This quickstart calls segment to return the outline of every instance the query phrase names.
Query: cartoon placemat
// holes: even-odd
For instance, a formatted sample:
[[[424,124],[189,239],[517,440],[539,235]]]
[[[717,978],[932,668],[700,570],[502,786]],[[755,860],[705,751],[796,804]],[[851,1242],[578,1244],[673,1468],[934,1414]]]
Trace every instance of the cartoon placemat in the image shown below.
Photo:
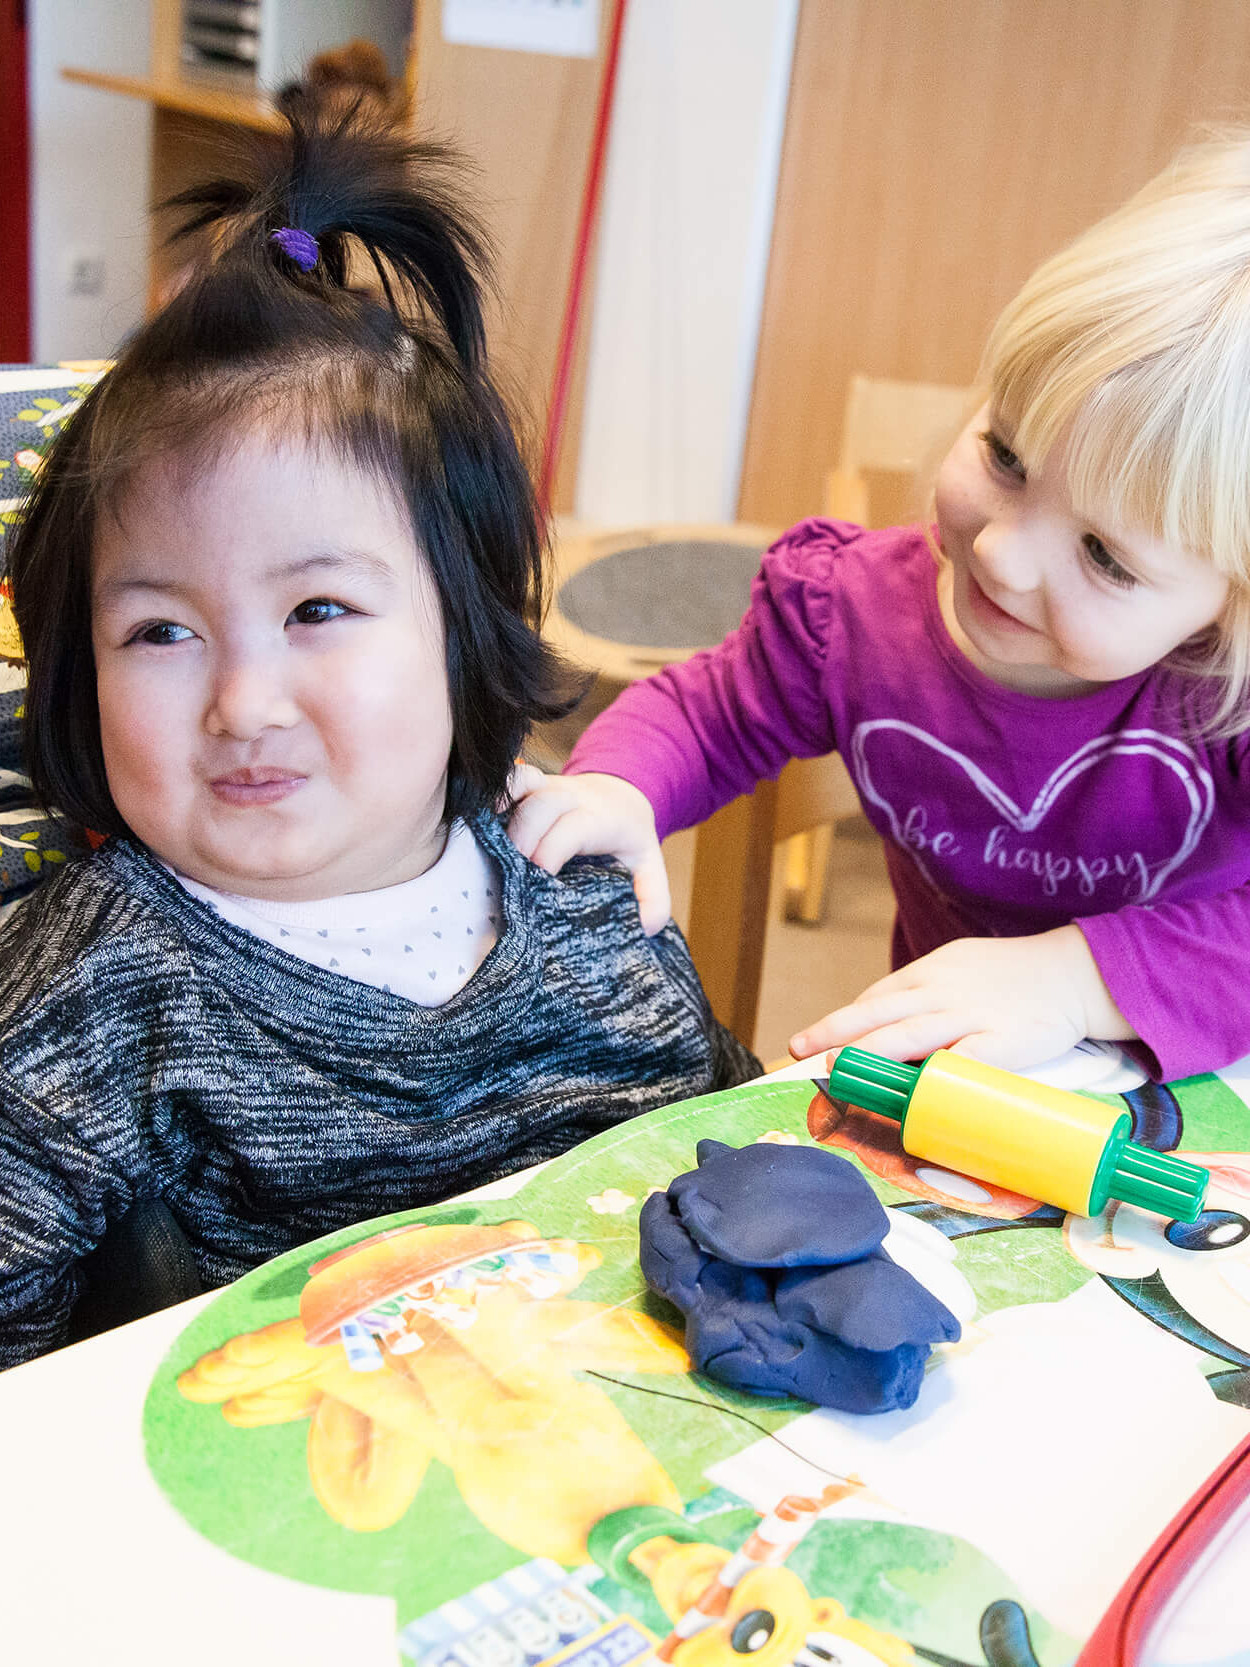
[[[1206,1216],[1185,1230],[1121,1205],[1089,1225],[904,1159],[893,1135],[798,1083],[761,1083],[640,1117],[561,1158],[513,1192],[365,1223],[277,1260],[231,1287],[190,1323],[153,1380],[144,1415],[149,1466],[170,1501],[208,1539],[259,1567],[322,1586],[394,1597],[398,1659],[439,1667],[622,1667],[653,1652],[681,1667],[729,1667],[748,1653],[763,1667],[935,1660],[1014,1667],[1068,1662],[1151,1537],[1250,1426],[1250,1111],[1228,1083],[1205,1077],[1168,1091],[1143,1085],[1127,1093],[1138,1139],[1208,1158],[1214,1177]],[[690,1375],[674,1312],[644,1290],[637,1265],[637,1213],[647,1193],[688,1167],[704,1134],[732,1142],[822,1140],[858,1162],[893,1217],[888,1248],[961,1317],[964,1339],[937,1352],[915,1409],[868,1419],[742,1396]]]

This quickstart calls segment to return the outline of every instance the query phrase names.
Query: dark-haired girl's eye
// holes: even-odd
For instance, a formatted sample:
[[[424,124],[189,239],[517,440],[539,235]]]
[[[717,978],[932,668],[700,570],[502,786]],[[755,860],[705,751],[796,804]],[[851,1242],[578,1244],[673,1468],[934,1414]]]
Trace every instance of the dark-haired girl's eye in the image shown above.
[[[1106,547],[1102,540],[1092,533],[1086,533],[1082,539],[1082,547],[1088,562],[1103,577],[1116,586],[1126,589],[1134,587],[1138,582],[1134,575],[1128,572]]]
[[[134,643],[143,643],[155,646],[169,646],[191,638],[194,634],[186,627],[167,621],[157,621],[142,627],[127,641]]]
[[[1214,1251],[1223,1250],[1242,1243],[1250,1236],[1250,1221],[1240,1213],[1219,1209],[1205,1211],[1192,1224],[1173,1220],[1164,1231],[1167,1242],[1177,1248],[1190,1252]]]
[[[980,438],[992,467],[998,472],[1021,482],[1025,479],[1025,467],[1016,455],[992,429],[981,432]]]
[[[346,615],[349,611],[343,604],[326,598],[314,598],[302,602],[292,610],[288,622],[303,625],[319,625]]]

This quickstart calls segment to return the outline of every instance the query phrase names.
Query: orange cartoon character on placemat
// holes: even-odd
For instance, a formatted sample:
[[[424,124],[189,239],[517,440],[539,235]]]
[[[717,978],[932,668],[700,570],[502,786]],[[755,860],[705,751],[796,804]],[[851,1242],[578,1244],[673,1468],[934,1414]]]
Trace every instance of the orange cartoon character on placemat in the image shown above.
[[[491,1225],[411,1226],[376,1235],[313,1264],[297,1316],[237,1337],[202,1357],[177,1382],[188,1400],[222,1404],[223,1417],[239,1427],[309,1419],[307,1460],[314,1493],[329,1515],[346,1527],[366,1532],[391,1526],[412,1504],[432,1459],[450,1466],[464,1501],[487,1529],[525,1553],[572,1564],[584,1560],[589,1529],[608,1512],[631,1505],[679,1506],[679,1495],[667,1474],[600,1388],[576,1379],[575,1370],[683,1373],[690,1363],[677,1332],[636,1312],[566,1297],[601,1259],[595,1248],[566,1239],[546,1239],[527,1221]]]
[[[628,1509],[608,1516],[590,1533],[590,1553],[607,1574],[628,1590],[645,1581],[673,1626],[665,1639],[652,1641],[651,1662],[680,1667],[735,1667],[747,1656],[753,1667],[913,1667],[922,1660],[942,1661],[950,1667],[967,1667],[955,1657],[933,1653],[854,1617],[837,1598],[814,1594],[786,1561],[824,1510],[867,1490],[859,1477],[845,1477],[825,1487],[817,1497],[789,1493],[767,1512],[736,1551],[706,1540],[688,1519],[654,1508]],[[990,1603],[980,1618],[980,1640],[989,1667],[1038,1667],[1026,1615],[1018,1603],[1007,1598]]]
[[[1038,1201],[989,1182],[957,1174],[909,1154],[902,1147],[898,1127],[888,1119],[821,1093],[814,1096],[808,1111],[808,1131],[819,1144],[852,1152],[871,1173],[916,1196],[955,1209],[975,1209],[979,1214],[1011,1222],[1037,1211]]]

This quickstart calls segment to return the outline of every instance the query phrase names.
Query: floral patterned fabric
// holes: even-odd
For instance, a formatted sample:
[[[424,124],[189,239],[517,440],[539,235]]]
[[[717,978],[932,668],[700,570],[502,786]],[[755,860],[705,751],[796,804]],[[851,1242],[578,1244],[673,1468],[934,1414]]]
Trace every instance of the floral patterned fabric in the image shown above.
[[[4,544],[9,528],[15,523],[24,497],[54,439],[77,408],[90,386],[100,378],[104,371],[75,368],[0,367],[0,574],[4,571]],[[9,656],[0,628],[0,655]]]
[[[22,767],[21,742],[24,690],[20,687],[0,693],[0,921],[11,911],[10,905],[19,900],[70,857],[87,854],[88,847],[82,835],[60,819],[48,815],[35,805],[30,781]]]
[[[5,541],[20,512],[21,504],[54,438],[73,414],[91,385],[103,374],[103,369],[0,367],[0,921],[41,881],[69,858],[88,850],[80,834],[37,808],[22,762],[21,731],[24,695],[20,637],[12,611],[10,590],[5,573]]]

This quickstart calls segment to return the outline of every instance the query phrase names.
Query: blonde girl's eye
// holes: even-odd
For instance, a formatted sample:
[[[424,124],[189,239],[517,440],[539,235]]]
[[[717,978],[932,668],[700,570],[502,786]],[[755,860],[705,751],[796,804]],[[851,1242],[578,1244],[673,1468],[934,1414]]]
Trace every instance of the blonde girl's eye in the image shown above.
[[[127,644],[140,643],[156,646],[171,646],[177,643],[191,639],[195,634],[185,627],[168,621],[157,621],[142,626],[127,639]]]
[[[1126,589],[1134,587],[1138,582],[1135,576],[1127,571],[1111,553],[1097,535],[1086,533],[1082,539],[1082,548],[1087,562],[1105,579],[1118,587]]]
[[[1008,476],[1017,481],[1023,482],[1026,476],[1025,468],[1020,460],[991,428],[981,432],[980,439],[990,463],[996,472]]]
[[[287,623],[301,625],[320,625],[345,616],[351,611],[344,605],[329,598],[313,598],[302,602],[295,607],[289,616]]]

